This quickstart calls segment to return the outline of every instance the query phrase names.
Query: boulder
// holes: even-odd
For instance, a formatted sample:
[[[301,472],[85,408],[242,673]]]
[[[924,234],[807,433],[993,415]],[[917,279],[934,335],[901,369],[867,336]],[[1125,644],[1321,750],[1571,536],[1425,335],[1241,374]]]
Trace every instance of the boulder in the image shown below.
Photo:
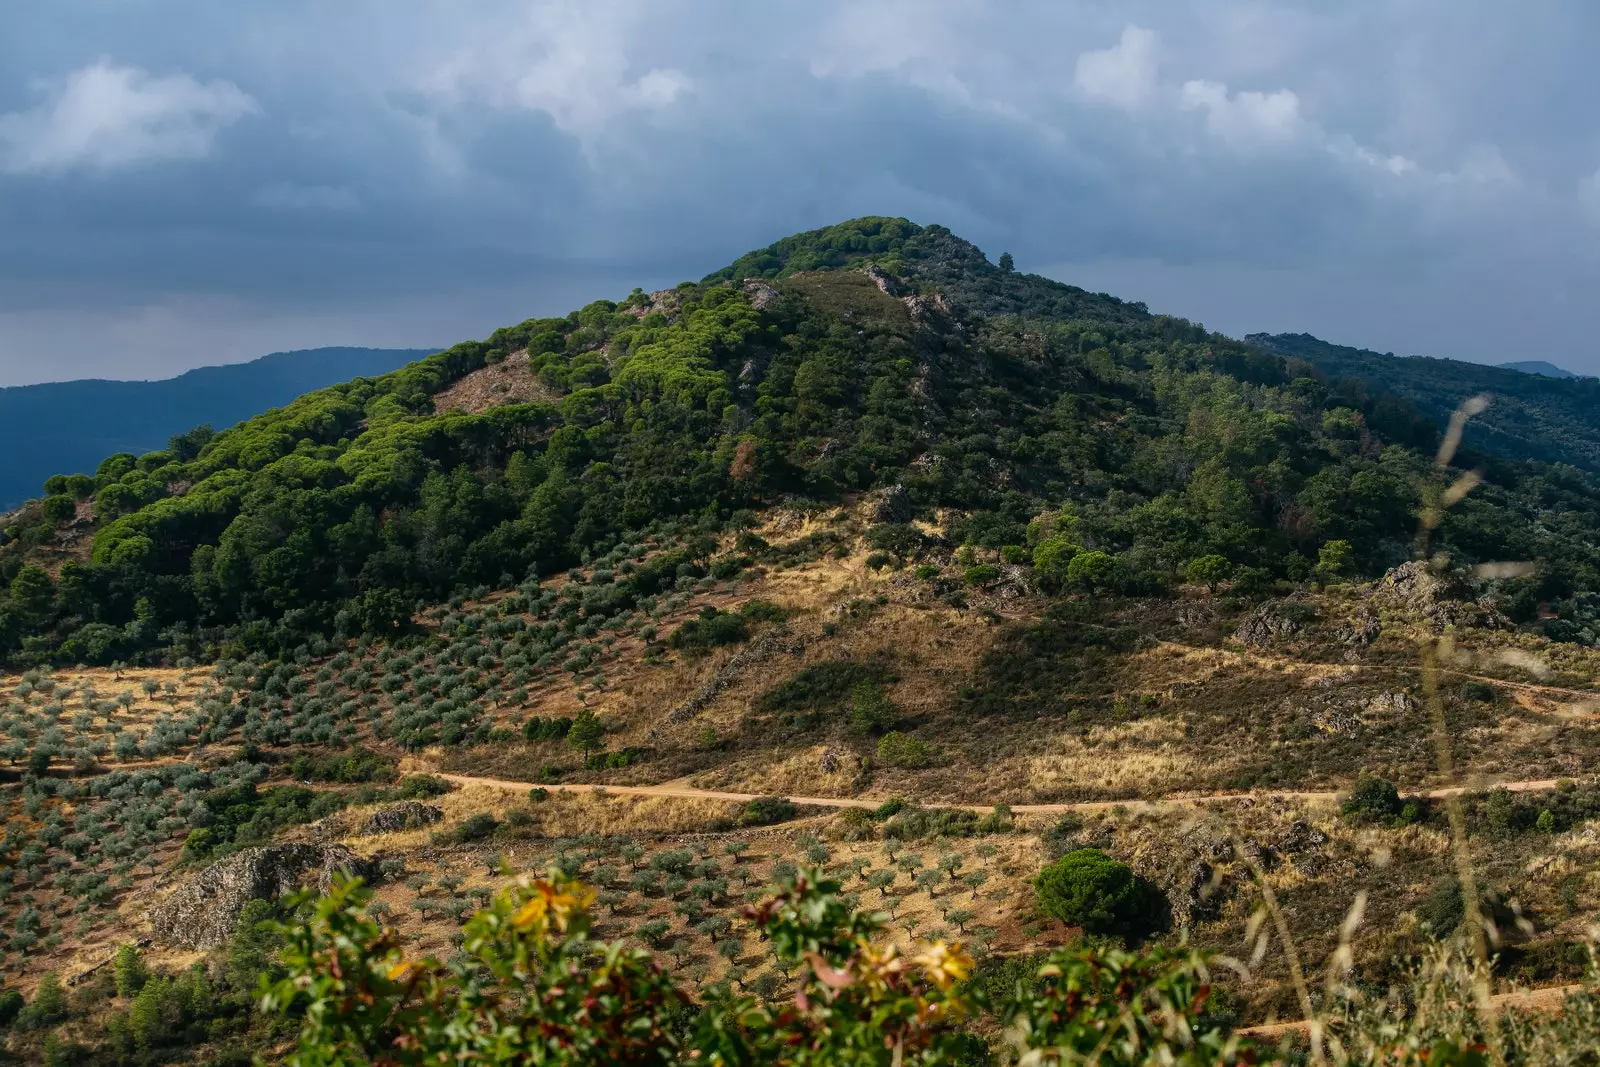
[[[281,844],[247,848],[205,869],[176,889],[164,902],[151,909],[149,916],[154,939],[166,944],[191,949],[209,949],[228,941],[246,904],[253,899],[273,899],[311,885],[324,892],[331,888],[334,875],[341,871],[371,879],[377,876],[377,867],[343,846],[326,844]]]
[[[425,827],[441,821],[444,814],[441,809],[415,801],[407,801],[385,807],[371,813],[357,832],[362,835],[370,835],[397,832]]]

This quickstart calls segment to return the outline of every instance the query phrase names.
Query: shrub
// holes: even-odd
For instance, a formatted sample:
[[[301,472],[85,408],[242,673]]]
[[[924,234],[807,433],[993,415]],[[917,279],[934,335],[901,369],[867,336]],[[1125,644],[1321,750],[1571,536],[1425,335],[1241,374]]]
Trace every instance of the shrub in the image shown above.
[[[818,710],[835,707],[862,684],[881,685],[894,680],[894,676],[878,663],[861,663],[849,660],[833,660],[803,668],[788,680],[760,694],[755,701],[756,710],[764,712]]]
[[[148,978],[148,971],[136,946],[131,944],[123,944],[118,949],[113,959],[112,968],[117,996],[130,999],[139,992]]]
[[[1098,849],[1086,848],[1070,852],[1041,871],[1034,882],[1040,910],[1053,917],[1081,927],[1088,933],[1136,936],[1157,928],[1164,917],[1160,893],[1147,881],[1135,875],[1131,868]]]
[[[1001,570],[996,566],[991,564],[979,564],[966,568],[962,578],[968,586],[981,586],[1000,578]]]
[[[19,1013],[18,1024],[25,1029],[40,1029],[51,1025],[66,1017],[67,1003],[65,993],[55,971],[46,973],[41,979],[31,1002]]]
[[[444,779],[431,775],[420,774],[407,776],[400,782],[398,788],[402,799],[424,799],[447,794],[454,788],[452,784]]]
[[[442,842],[462,844],[486,840],[492,836],[501,823],[490,813],[478,813],[471,816],[458,826],[450,830],[433,835]]]
[[[850,725],[862,733],[880,733],[890,728],[899,718],[898,710],[879,684],[872,680],[865,680],[856,684],[851,691]]]
[[[786,798],[778,796],[760,796],[746,803],[738,819],[739,824],[743,826],[764,826],[786,821],[795,818],[797,811],[796,806]]]
[[[1349,793],[1340,804],[1341,811],[1353,820],[1363,822],[1385,822],[1399,817],[1404,806],[1395,784],[1381,777],[1363,771],[1358,775]]]
[[[879,918],[854,911],[840,898],[838,884],[806,871],[750,912],[776,963],[738,996],[730,990],[695,1010],[675,988],[673,973],[641,948],[592,940],[583,887],[558,880],[523,881],[498,895],[464,930],[459,966],[406,958],[403,942],[363,913],[367,893],[357,884],[340,883],[288,937],[287,974],[262,1000],[263,1009],[299,1020],[299,1042],[285,1060],[294,1067],[340,1062],[375,1062],[400,1046],[417,1062],[454,1062],[480,1057],[486,1041],[505,1062],[644,1064],[690,1063],[869,1065],[990,1062],[982,1040],[949,1024],[986,1006],[970,976],[973,962],[958,948],[935,942],[901,966],[889,967],[872,941],[884,929]],[[1278,1058],[1228,1035],[1225,1022],[1202,1014],[1210,983],[1204,955],[1158,948],[1142,954],[1097,945],[1018,963],[1015,982],[996,983],[992,1009],[1013,1038],[1020,1062],[1225,1064]],[[638,927],[637,936],[655,947],[668,943],[670,926],[655,919]],[[796,995],[768,1004],[785,984],[791,974]],[[731,984],[741,984],[748,972],[738,967],[727,974]],[[551,1054],[550,1034],[561,1035],[560,1054]]]
[[[881,738],[877,747],[877,759],[884,766],[904,768],[922,768],[930,765],[934,758],[934,751],[929,745],[910,735],[896,731],[892,731]]]
[[[749,637],[745,616],[723,612],[713,607],[702,609],[700,617],[687,620],[670,636],[667,643],[670,648],[692,655],[700,655],[715,647],[743,642]]]
[[[566,739],[573,723],[570,717],[563,717],[547,719],[535,716],[529,719],[523,724],[522,731],[524,738],[529,741],[557,741]]]

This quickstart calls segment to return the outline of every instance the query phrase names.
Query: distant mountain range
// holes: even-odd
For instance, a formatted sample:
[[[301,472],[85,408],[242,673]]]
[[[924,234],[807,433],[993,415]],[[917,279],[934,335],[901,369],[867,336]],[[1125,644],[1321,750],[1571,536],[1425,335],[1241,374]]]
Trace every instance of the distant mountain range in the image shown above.
[[[1495,365],[1499,368],[1513,370],[1528,374],[1532,374],[1561,379],[1568,379],[1585,377],[1545,361],[1519,361]]]
[[[1365,380],[1370,388],[1409,399],[1443,426],[1460,402],[1476,394],[1489,394],[1492,406],[1469,423],[1465,446],[1511,459],[1530,459],[1569,464],[1600,473],[1600,379],[1579,376],[1548,363],[1535,361],[1491,366],[1456,360],[1417,356],[1405,357],[1336,345],[1307,334],[1251,334],[1244,341],[1274,354],[1303,359],[1328,376]]]
[[[164,446],[171,436],[208,422],[219,430],[288,402],[301,394],[352,378],[382,375],[430,354],[433,349],[390,349],[332,347],[274,353],[246,363],[198,368],[171,379],[147,381],[82,380],[0,388],[0,512],[41,494],[42,481],[55,473],[93,473],[105,456],[124,451],[142,453]]]

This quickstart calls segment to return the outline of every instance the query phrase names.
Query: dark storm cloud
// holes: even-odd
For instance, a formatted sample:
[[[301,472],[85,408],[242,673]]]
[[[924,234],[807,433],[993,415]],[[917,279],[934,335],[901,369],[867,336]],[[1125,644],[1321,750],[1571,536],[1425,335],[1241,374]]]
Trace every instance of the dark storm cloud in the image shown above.
[[[1452,3],[1020,3],[1004,8],[932,0],[751,5],[681,2],[145,3],[79,0],[0,15],[0,383],[94,374],[137,376],[314,343],[429,344],[482,335],[502,323],[705,273],[745,250],[793,231],[871,212],[940,222],[1026,267],[1165,307],[1228,330],[1305,328],[1375,347],[1482,359],[1542,358],[1599,371],[1600,312],[1586,296],[1600,277],[1600,130],[1587,105],[1596,93],[1585,50],[1600,31],[1600,10],[1580,0],[1479,9]]]

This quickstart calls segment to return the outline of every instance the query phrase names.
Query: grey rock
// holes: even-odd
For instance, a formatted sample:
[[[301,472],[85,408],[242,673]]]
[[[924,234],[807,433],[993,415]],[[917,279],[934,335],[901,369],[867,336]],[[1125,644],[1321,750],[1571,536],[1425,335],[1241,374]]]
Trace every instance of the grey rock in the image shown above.
[[[1273,847],[1279,852],[1290,855],[1298,855],[1319,848],[1328,842],[1328,836],[1303,819],[1295,819],[1274,843]]]
[[[274,899],[310,885],[325,893],[340,870],[372,880],[378,876],[377,867],[343,846],[324,844],[282,844],[247,848],[203,870],[181,886],[149,913],[153,938],[165,944],[192,949],[208,949],[228,941],[246,904],[253,899]]]
[[[414,801],[405,801],[374,811],[365,821],[357,832],[362,835],[370,835],[415,829],[434,824],[442,820],[444,816],[442,809]]]
[[[1381,625],[1377,616],[1369,611],[1364,611],[1359,614],[1346,626],[1336,631],[1336,637],[1345,644],[1355,647],[1370,645],[1381,633]]]
[[[907,523],[914,517],[914,508],[909,494],[903,486],[896,484],[881,490],[876,493],[872,503],[874,521],[886,523]]]
[[[753,279],[746,279],[743,286],[744,292],[749,296],[751,305],[755,309],[760,310],[769,306],[781,297],[780,291],[765,282]]]
[[[1252,646],[1261,646],[1292,637],[1300,632],[1301,626],[1297,621],[1284,613],[1280,602],[1269,602],[1259,606],[1239,623],[1234,636],[1241,643]]]

